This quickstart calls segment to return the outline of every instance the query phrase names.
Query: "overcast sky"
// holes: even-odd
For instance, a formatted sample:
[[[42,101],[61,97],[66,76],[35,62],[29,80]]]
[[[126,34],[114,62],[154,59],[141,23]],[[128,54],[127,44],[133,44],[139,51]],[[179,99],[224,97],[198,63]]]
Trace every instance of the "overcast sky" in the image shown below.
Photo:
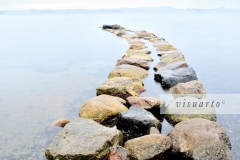
[[[0,10],[16,10],[39,9],[89,9],[112,8],[127,8],[146,7],[169,6],[176,8],[182,8],[180,9],[189,8],[213,8],[222,7],[229,8],[240,9],[240,0],[0,0]]]

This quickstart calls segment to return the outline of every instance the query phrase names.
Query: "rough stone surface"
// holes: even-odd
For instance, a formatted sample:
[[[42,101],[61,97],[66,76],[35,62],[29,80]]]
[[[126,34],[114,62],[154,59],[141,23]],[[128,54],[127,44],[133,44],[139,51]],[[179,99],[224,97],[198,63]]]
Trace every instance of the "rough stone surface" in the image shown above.
[[[140,107],[147,110],[155,109],[158,110],[161,108],[159,107],[165,107],[165,102],[162,98],[158,97],[140,97],[132,96],[127,98],[128,103],[132,106],[135,106]]]
[[[117,62],[116,66],[122,65],[123,64],[127,64],[137,66],[143,68],[147,70],[151,67],[149,66],[147,61],[139,58],[121,58],[123,59],[119,59]]]
[[[177,50],[176,48],[169,44],[164,45],[154,46],[156,47],[158,51],[164,51]]]
[[[171,149],[172,145],[171,139],[167,136],[160,134],[149,134],[151,135],[147,135],[140,137],[127,141],[124,145],[125,148],[129,150],[130,154],[130,156],[132,159],[143,160],[158,160],[162,159],[167,152]]]
[[[127,55],[134,54],[149,54],[152,52],[150,51],[145,49],[139,50],[135,50],[129,49],[126,51]]]
[[[108,77],[108,78],[121,77],[132,77],[143,78],[147,76],[148,76],[148,72],[144,69],[139,67],[127,64],[121,64],[123,65],[116,66],[111,72]]]
[[[201,82],[197,81],[198,80],[194,80],[189,82],[183,83],[179,83],[175,86],[169,89],[170,92],[175,98],[187,96],[192,96],[198,98],[205,98],[206,96],[206,92]]]
[[[128,48],[130,49],[137,50],[141,50],[145,48],[147,48],[147,46],[143,44],[139,44],[135,43],[136,44],[130,44],[132,45]]]
[[[114,78],[108,79],[104,84],[98,87],[97,88],[97,95],[106,94],[119,97],[125,99],[130,96],[139,96],[139,94],[145,91],[145,88],[143,86],[143,82],[138,78],[120,77],[116,77]]]
[[[161,56],[160,60],[163,62],[167,63],[171,63],[179,61],[185,61],[184,55],[180,53],[174,53],[170,54],[165,54],[162,56]]]
[[[65,118],[60,118],[62,119],[58,119],[58,120],[54,122],[54,126],[61,127],[63,127],[70,122],[69,120]]]
[[[120,98],[107,95],[99,95],[99,96],[92,98],[84,102],[81,107],[80,110],[79,116],[83,118],[87,118],[92,119],[96,121],[101,123],[113,117],[118,115],[119,113],[127,111],[128,109],[127,107],[122,104],[126,101]]]
[[[162,56],[166,54],[178,54],[176,53],[181,54],[182,54],[182,52],[178,50],[171,50],[167,51],[160,51],[158,55],[158,56]]]
[[[161,128],[161,122],[153,116],[153,114],[149,112],[142,108],[133,106],[131,107],[130,107],[128,111],[120,113],[119,117],[119,121],[117,125],[118,128],[122,130],[126,131],[130,133],[134,133],[142,135],[145,135],[149,128],[152,127]]]
[[[151,134],[160,134],[160,132],[157,128],[153,127],[150,127],[150,128],[147,132],[146,134],[148,135]]]
[[[207,119],[212,121],[216,121],[215,108],[215,106],[212,107],[212,103],[204,99],[199,100],[199,99],[192,97],[187,97],[182,97],[174,99],[172,102],[170,102],[165,110],[165,119],[169,122],[174,125],[184,120],[195,118],[202,118]],[[185,101],[185,106],[183,106],[183,105]],[[202,101],[202,106],[200,106],[201,104]],[[192,107],[195,106],[197,107]]]
[[[62,160],[74,160],[78,159],[85,160],[100,160],[104,159],[108,155],[110,151],[110,147],[115,146],[121,145],[123,136],[119,130],[112,128],[105,127],[92,120],[88,119],[80,118],[75,118],[63,128],[63,129],[54,139],[51,143],[46,150],[45,154],[47,159],[51,160],[55,159]]]
[[[139,38],[150,37],[154,37],[155,35],[155,34],[144,31],[138,31],[136,32],[135,32],[138,37]]]
[[[137,54],[130,53],[132,54],[127,53],[122,57],[125,58],[138,58],[148,61],[153,61],[153,58],[151,57],[147,54],[141,54],[135,53]]]
[[[166,70],[173,70],[181,68],[185,68],[189,67],[187,63],[184,61],[177,61],[179,62],[169,63],[170,64],[163,62],[159,62],[154,68],[155,72],[157,70],[165,69]]]
[[[178,84],[179,83],[183,83],[188,82],[193,80],[197,80],[197,76],[193,68],[189,67],[187,68],[182,68],[174,70],[161,70],[157,71],[154,75],[155,76],[155,80],[159,81],[164,88],[169,88],[174,86]]]
[[[124,148],[120,146],[115,147],[111,148],[111,151],[108,157],[108,160],[130,160],[129,153],[129,151]]]
[[[172,140],[173,144],[173,150],[170,152],[180,157],[185,157],[184,159],[203,160],[232,160],[231,149],[231,144],[228,136],[226,132],[223,127],[219,124],[205,119],[195,118],[194,119],[186,120],[179,123],[175,126],[169,134],[169,136]]]

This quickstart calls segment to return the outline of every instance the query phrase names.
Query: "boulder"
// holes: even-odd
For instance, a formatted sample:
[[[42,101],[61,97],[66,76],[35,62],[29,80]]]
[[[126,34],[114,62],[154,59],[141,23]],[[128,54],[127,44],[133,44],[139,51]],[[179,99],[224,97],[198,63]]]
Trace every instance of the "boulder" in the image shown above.
[[[183,83],[188,82],[193,80],[197,80],[197,76],[193,68],[189,67],[187,68],[181,68],[174,70],[159,70],[154,74],[155,78],[155,80],[159,81],[164,88],[169,88],[174,86],[178,84],[179,83]]]
[[[77,159],[86,160],[101,160],[108,156],[110,151],[110,147],[117,146],[122,144],[123,136],[121,132],[115,128],[111,128],[105,127],[94,121],[90,119],[79,118],[75,118],[64,127],[62,131],[60,131],[51,143],[47,148],[45,152],[46,158],[50,160],[55,159],[64,160],[62,159],[73,160]]]
[[[150,37],[154,37],[155,35],[156,34],[145,32],[147,31],[136,31],[135,33],[138,37],[139,38]]]
[[[131,45],[135,44],[140,45],[144,45],[145,43],[144,42],[137,39],[136,40],[134,39],[130,40],[127,42]]]
[[[79,116],[83,118],[87,118],[92,119],[98,122],[102,123],[105,121],[117,116],[119,113],[127,111],[128,109],[127,107],[122,104],[126,102],[126,101],[120,98],[107,95],[99,95],[99,96],[92,98],[88,100],[83,103],[80,109]]]
[[[140,107],[147,110],[152,110],[152,109],[160,111],[161,106],[162,107],[165,107],[165,102],[162,98],[158,97],[141,97],[131,96],[127,98],[127,102],[132,106],[135,106]]]
[[[130,153],[130,157],[133,159],[140,160],[159,160],[163,158],[165,154],[167,154],[170,149],[171,149],[172,145],[171,139],[167,136],[160,134],[149,134],[151,135],[147,135],[133,139],[128,141],[124,144],[124,148],[128,149]]]
[[[148,135],[151,134],[160,134],[160,132],[157,128],[153,127],[150,127],[150,128],[147,132],[146,134]]]
[[[145,49],[139,50],[128,49],[126,52],[127,55],[136,54],[149,54],[152,52],[150,51]]]
[[[148,76],[148,72],[144,69],[139,67],[127,64],[121,64],[123,65],[116,66],[111,72],[108,77],[108,78],[121,77],[132,77],[143,78],[147,76]]]
[[[181,68],[185,68],[189,67],[187,63],[184,61],[179,61],[177,62],[169,63],[169,64],[165,62],[159,62],[154,68],[155,71],[164,69],[167,70],[175,70]]]
[[[182,121],[187,119],[198,118],[202,118],[207,119],[212,121],[216,121],[215,108],[215,106],[211,104],[213,103],[205,99],[201,99],[201,100],[196,98],[187,96],[188,97],[182,97],[174,99],[172,102],[170,102],[165,110],[165,114],[164,116],[166,120],[170,123],[174,125]]]
[[[146,54],[137,54],[139,53],[133,54],[134,53],[128,54],[128,53],[124,55],[123,58],[138,58],[148,61],[153,61],[153,58]]]
[[[125,99],[130,96],[140,96],[138,95],[146,90],[143,86],[143,82],[138,78],[120,77],[116,77],[114,78],[108,79],[105,83],[98,87],[97,86],[96,92],[97,90],[97,95],[105,94],[119,97]]]
[[[164,45],[155,46],[156,49],[157,47],[157,51],[164,51],[177,50],[175,47],[168,43],[167,43]]]
[[[131,44],[129,48],[130,49],[137,50],[141,50],[145,48],[147,48],[147,46],[143,44],[139,44],[135,43],[136,44]]]
[[[170,50],[168,51],[160,51],[158,55],[158,56],[162,56],[166,54],[181,54],[183,53],[179,50]]]
[[[120,146],[115,147],[111,148],[111,151],[108,157],[108,160],[130,160],[129,153],[129,151],[124,148]]]
[[[121,58],[123,59],[119,59],[117,62],[116,66],[122,65],[125,64],[133,65],[139,67],[143,68],[147,70],[151,67],[149,66],[147,61],[139,58]]]
[[[62,119],[58,119],[58,120],[54,122],[54,126],[61,127],[63,127],[70,122],[69,120],[65,118],[60,118]]]
[[[180,53],[174,53],[170,54],[165,54],[162,56],[161,56],[160,60],[163,62],[167,63],[171,63],[179,61],[185,61],[184,55]]]
[[[158,37],[155,37],[148,40],[151,42],[157,42],[159,40]]]
[[[161,122],[151,113],[142,108],[133,106],[131,106],[127,112],[123,112],[119,114],[119,120],[117,126],[118,129],[123,130],[124,138],[125,140],[129,138],[133,138],[141,136],[146,134],[146,133],[150,127],[154,127],[160,129],[161,129]],[[129,135],[129,137],[127,136],[125,136],[127,132],[128,136]]]
[[[169,134],[173,144],[173,148],[171,152],[172,154],[176,155],[176,159],[180,159],[180,158],[184,159],[203,160],[228,160],[232,159],[231,148],[231,144],[228,136],[226,132],[223,127],[219,124],[205,119],[197,118],[186,120],[181,122],[176,125]]]
[[[170,92],[175,98],[187,96],[192,96],[198,98],[206,98],[206,92],[201,82],[197,81],[198,80],[194,80],[189,82],[183,83],[179,83],[175,86],[169,89]]]

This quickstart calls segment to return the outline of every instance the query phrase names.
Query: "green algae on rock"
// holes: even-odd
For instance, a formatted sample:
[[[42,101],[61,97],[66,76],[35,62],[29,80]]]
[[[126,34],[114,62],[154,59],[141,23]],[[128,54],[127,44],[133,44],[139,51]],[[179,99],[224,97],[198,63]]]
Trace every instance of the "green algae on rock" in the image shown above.
[[[92,119],[98,122],[102,123],[107,120],[108,120],[113,117],[118,115],[119,113],[127,111],[128,109],[127,107],[122,104],[124,103],[125,105],[126,101],[118,97],[115,97],[107,95],[99,95],[99,96],[89,99],[83,103],[80,109],[79,116],[83,118],[87,118]]]
[[[138,95],[146,90],[143,86],[143,81],[142,83],[141,79],[134,77],[136,78],[122,77],[115,77],[110,79],[109,79],[103,84],[96,89],[97,93],[97,95],[105,94],[119,97],[125,99],[130,96],[140,96]]]
[[[132,77],[143,78],[147,76],[148,76],[148,72],[144,69],[140,67],[132,65],[126,64],[121,64],[123,65],[116,66],[110,73],[108,77],[108,78],[121,77]]]

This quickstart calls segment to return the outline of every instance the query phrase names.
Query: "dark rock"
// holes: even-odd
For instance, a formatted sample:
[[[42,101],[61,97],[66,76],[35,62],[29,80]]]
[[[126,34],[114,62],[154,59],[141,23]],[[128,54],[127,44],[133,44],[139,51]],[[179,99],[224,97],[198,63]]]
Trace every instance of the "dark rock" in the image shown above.
[[[138,95],[146,90],[143,86],[143,82],[138,78],[120,77],[116,77],[114,78],[108,79],[105,83],[98,87],[97,88],[97,95],[105,94],[119,97],[125,99],[130,96],[140,96]]]
[[[108,160],[130,160],[129,153],[129,151],[124,148],[120,146],[115,147],[111,148],[111,151],[108,157]]]
[[[161,129],[161,122],[151,113],[142,108],[133,106],[129,108],[130,109],[126,112],[120,113],[119,117],[119,121],[117,125],[117,128],[126,132],[122,133],[125,134],[123,135],[129,134],[129,138],[133,138],[141,136],[146,134],[146,133],[150,127],[155,127],[159,129]],[[128,139],[126,135],[126,137],[124,136],[124,140]]]
[[[181,68],[185,68],[189,67],[187,63],[184,61],[179,61],[177,62],[171,63],[159,62],[154,68],[155,71],[164,69],[167,70],[175,70]]]
[[[216,121],[215,108],[215,107],[211,105],[213,104],[205,99],[199,99],[192,97],[181,97],[175,99],[171,102],[168,105],[165,111],[165,115],[164,116],[167,121],[174,125],[184,120],[195,118],[202,118],[207,119],[212,121]]]
[[[123,28],[119,25],[116,24],[112,25],[103,25],[103,29],[121,29]]]
[[[231,144],[228,136],[226,132],[223,127],[219,124],[205,119],[197,118],[186,120],[181,122],[176,125],[169,134],[169,136],[173,143],[173,148],[170,154],[176,155],[179,159],[206,160],[232,160],[231,148]]]
[[[178,84],[179,83],[183,83],[188,82],[193,80],[197,80],[197,76],[193,68],[189,67],[187,68],[182,68],[174,70],[161,70],[157,71],[154,75],[155,76],[155,80],[159,81],[164,88],[169,88],[174,86]]]
[[[143,68],[147,70],[151,67],[149,66],[147,61],[139,58],[121,58],[123,59],[119,59],[117,62],[116,66],[122,65],[123,64],[127,64],[137,66]]]
[[[151,134],[160,134],[160,132],[157,128],[153,127],[151,127],[147,132],[146,134],[148,135]]]
[[[64,160],[73,160],[77,159],[86,160],[101,160],[108,156],[110,151],[110,147],[117,146],[122,144],[122,138],[123,138],[122,134],[119,130],[112,128],[105,127],[92,120],[88,119],[80,118],[75,118],[63,128],[63,129],[54,139],[51,143],[46,150],[45,154],[47,159],[51,160],[55,159]]]
[[[128,149],[129,150],[131,159],[142,160],[159,160],[163,158],[165,154],[167,154],[170,149],[171,149],[172,145],[171,139],[167,136],[160,134],[149,134],[151,135],[147,135],[133,139],[128,141],[124,144],[124,148]]]

